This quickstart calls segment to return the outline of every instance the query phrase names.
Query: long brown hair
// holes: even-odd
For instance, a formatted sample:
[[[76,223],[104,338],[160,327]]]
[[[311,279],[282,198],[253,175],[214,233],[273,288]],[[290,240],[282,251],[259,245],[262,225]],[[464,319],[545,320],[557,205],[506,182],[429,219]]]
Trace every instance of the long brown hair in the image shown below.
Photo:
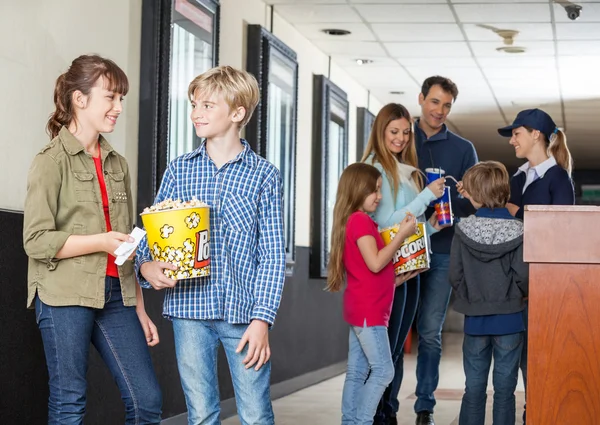
[[[410,139],[408,144],[400,154],[396,155],[389,151],[385,142],[385,131],[391,121],[403,118],[407,119],[412,126],[412,119],[409,112],[403,105],[395,103],[391,103],[384,106],[378,113],[373,125],[369,139],[362,161],[365,162],[372,153],[373,155],[373,162],[378,161],[382,166],[387,179],[392,183],[394,199],[396,198],[400,183],[396,161],[410,165],[417,168],[412,175],[413,179],[419,190],[423,189],[423,178],[421,173],[418,168],[417,154],[416,149],[413,129],[411,128]]]
[[[51,139],[57,136],[62,126],[67,126],[76,118],[72,98],[73,93],[78,90],[88,96],[100,77],[105,77],[108,90],[124,95],[128,93],[129,85],[127,77],[123,70],[111,60],[95,55],[81,55],[74,60],[68,70],[57,78],[54,93],[55,111],[51,114],[46,127],[47,132]]]
[[[339,291],[342,288],[345,276],[345,271],[343,263],[343,257],[346,235],[346,224],[351,214],[359,210],[368,196],[377,191],[377,182],[381,174],[375,167],[364,163],[354,163],[347,167],[343,172],[340,178],[337,190],[336,202],[334,207],[331,240],[331,247],[329,259],[328,270],[327,285],[326,290],[333,292]]]
[[[568,175],[571,176],[573,167],[573,162],[572,157],[567,145],[567,139],[566,135],[562,130],[557,128],[555,132],[548,138],[545,134],[540,131],[540,134],[544,140],[548,154],[554,157],[558,165],[567,171]],[[525,129],[530,133],[535,129],[525,126]]]

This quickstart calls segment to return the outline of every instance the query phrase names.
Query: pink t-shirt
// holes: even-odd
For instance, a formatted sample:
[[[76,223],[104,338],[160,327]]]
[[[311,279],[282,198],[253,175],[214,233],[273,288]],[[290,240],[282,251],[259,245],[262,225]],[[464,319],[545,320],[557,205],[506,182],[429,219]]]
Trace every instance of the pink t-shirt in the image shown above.
[[[393,266],[391,262],[378,273],[371,272],[367,266],[356,242],[363,236],[370,235],[376,239],[377,249],[381,250],[385,245],[378,231],[377,225],[366,213],[358,211],[354,213],[349,217],[346,227],[346,237],[343,258],[347,280],[347,285],[344,295],[344,318],[350,325],[363,327],[366,319],[367,326],[388,326],[395,288],[394,283],[395,279]]]

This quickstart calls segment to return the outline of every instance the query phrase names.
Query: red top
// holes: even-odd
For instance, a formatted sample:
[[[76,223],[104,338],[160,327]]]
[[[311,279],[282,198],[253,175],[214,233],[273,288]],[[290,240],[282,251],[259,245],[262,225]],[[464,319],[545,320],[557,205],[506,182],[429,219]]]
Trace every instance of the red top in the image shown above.
[[[371,272],[367,266],[358,247],[357,242],[362,236],[372,235],[375,239],[379,251],[386,245],[378,231],[377,225],[366,213],[358,211],[351,215],[346,226],[346,237],[343,258],[347,279],[347,287],[344,294],[344,318],[350,325],[363,327],[366,319],[366,326],[388,326],[395,288],[394,284],[395,278],[393,265],[391,261],[378,273]]]
[[[112,230],[110,222],[108,198],[104,176],[102,169],[101,156],[99,151],[99,158],[93,158],[97,174],[101,192],[102,202],[106,224],[107,232],[109,232]],[[118,268],[114,261],[115,261],[115,257],[108,253],[108,259],[106,271],[106,275],[118,278],[119,276],[118,272]]]

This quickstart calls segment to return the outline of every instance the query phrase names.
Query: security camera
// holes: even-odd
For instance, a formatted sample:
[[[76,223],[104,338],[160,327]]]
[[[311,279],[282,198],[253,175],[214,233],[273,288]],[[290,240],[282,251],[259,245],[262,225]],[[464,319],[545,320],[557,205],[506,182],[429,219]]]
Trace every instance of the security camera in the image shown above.
[[[572,5],[565,6],[565,10],[569,19],[574,21],[578,19],[580,17],[581,9],[582,11],[582,6],[571,4]]]

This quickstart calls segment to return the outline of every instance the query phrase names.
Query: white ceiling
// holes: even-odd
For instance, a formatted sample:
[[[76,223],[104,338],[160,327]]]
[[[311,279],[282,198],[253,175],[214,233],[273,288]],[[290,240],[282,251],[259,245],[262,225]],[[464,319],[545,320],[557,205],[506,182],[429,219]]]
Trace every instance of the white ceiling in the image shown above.
[[[423,80],[432,75],[445,75],[457,83],[460,93],[449,119],[451,127],[474,142],[482,159],[498,159],[512,165],[518,164],[506,140],[497,135],[496,129],[511,122],[519,110],[537,106],[550,113],[559,126],[565,127],[577,168],[597,168],[600,164],[600,146],[597,142],[600,135],[600,1],[573,1],[584,7],[577,22],[569,20],[559,0],[263,0],[273,6],[275,11],[294,26],[381,101],[403,103],[415,115],[419,114],[417,98]],[[501,37],[489,29],[481,28],[478,24],[519,31],[513,45],[527,48],[526,53],[510,55],[495,50],[504,45]],[[334,37],[320,31],[326,28],[339,28],[351,31],[351,35]],[[360,66],[355,62],[359,58],[372,59],[373,63]],[[392,95],[389,91],[403,91],[404,95]]]

